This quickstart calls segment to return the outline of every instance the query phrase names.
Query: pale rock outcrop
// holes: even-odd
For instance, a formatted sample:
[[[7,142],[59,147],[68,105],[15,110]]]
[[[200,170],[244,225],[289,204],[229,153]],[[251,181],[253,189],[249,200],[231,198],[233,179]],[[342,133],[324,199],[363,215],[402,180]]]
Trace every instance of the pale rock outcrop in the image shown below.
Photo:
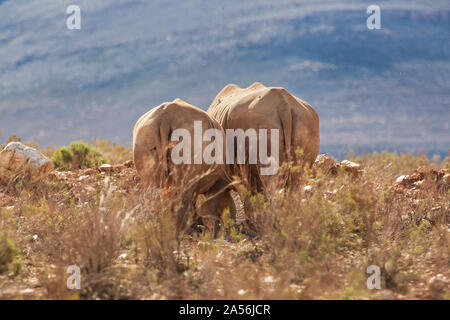
[[[317,157],[313,165],[313,170],[319,170],[326,174],[336,175],[340,167],[341,168],[355,178],[360,177],[363,173],[362,165],[348,160],[343,160],[339,163],[336,162],[333,157],[329,156],[325,154],[321,154],[317,156]]]
[[[349,173],[354,177],[359,177],[362,175],[363,171],[360,164],[348,160],[344,160],[340,162],[340,167],[344,169],[345,171]]]
[[[332,157],[325,154],[321,154],[319,155],[318,155],[313,165],[313,169],[322,171],[325,174],[336,174],[338,166],[334,159]]]
[[[19,174],[23,174],[33,182],[36,182],[46,177],[53,168],[53,162],[36,149],[29,147],[20,142],[10,142],[0,153],[0,179],[5,181],[14,176]]]
[[[443,178],[444,183],[448,186],[450,186],[450,174],[445,174]]]
[[[113,167],[111,164],[104,164],[99,167],[100,172],[112,172],[114,168]]]
[[[450,186],[450,174],[448,169],[444,169],[438,170],[432,168],[426,167],[419,167],[414,173],[407,175],[402,175],[396,178],[396,179],[393,185],[400,189],[404,188],[412,190],[426,189],[430,188],[435,187],[446,192]]]

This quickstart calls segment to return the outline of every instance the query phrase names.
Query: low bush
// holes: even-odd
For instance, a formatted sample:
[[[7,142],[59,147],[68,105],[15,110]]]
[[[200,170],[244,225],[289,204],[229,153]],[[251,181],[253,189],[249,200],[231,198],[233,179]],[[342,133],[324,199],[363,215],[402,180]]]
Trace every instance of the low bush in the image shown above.
[[[20,255],[20,251],[16,245],[12,240],[7,238],[5,234],[0,233],[0,274],[7,272],[13,272],[15,276],[21,273],[22,267]]]
[[[82,141],[77,142],[73,142],[70,146],[64,146],[59,148],[54,152],[52,156],[52,160],[54,164],[56,169],[63,170],[85,169],[86,168],[95,167],[105,163],[105,160],[102,154],[97,148],[90,145]]]

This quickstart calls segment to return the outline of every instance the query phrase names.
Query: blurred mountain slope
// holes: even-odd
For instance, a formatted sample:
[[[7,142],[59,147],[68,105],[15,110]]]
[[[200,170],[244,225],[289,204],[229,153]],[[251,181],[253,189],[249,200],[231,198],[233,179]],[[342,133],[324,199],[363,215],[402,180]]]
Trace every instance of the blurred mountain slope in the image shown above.
[[[27,1],[0,1],[0,128],[5,136],[15,134],[44,144],[65,144],[74,140],[104,137],[123,143],[130,141],[134,123],[141,114],[165,101],[179,97],[205,109],[222,87],[229,83],[247,86],[258,80],[266,85],[283,86],[315,107],[321,119],[322,151],[338,155],[351,146],[358,151],[387,150],[415,151],[422,149],[445,156],[450,145],[450,43],[450,5],[448,1],[379,1],[382,11],[382,30],[367,30],[366,25],[368,2],[364,1],[248,1],[157,1],[130,0],[76,1],[82,11],[82,30],[66,30],[66,9],[71,1],[31,0]]]

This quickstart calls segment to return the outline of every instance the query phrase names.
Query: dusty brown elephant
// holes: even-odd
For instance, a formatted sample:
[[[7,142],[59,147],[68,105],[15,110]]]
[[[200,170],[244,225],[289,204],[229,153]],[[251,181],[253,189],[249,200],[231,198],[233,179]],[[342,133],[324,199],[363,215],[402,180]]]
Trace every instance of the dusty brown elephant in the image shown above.
[[[223,160],[218,159],[225,153],[219,149],[224,145],[214,144],[216,140],[210,137],[209,141],[204,141],[203,135],[210,129],[223,136],[223,130],[219,124],[202,110],[179,99],[164,103],[143,115],[136,123],[133,134],[133,148],[134,162],[144,187],[171,188],[181,197],[181,206],[175,209],[177,217],[177,230],[181,232],[186,229],[187,211],[195,202],[198,195],[203,194],[206,198],[205,202],[195,210],[197,214],[212,233],[216,232],[222,208],[229,207],[231,215],[235,215],[234,203],[227,188],[231,180]],[[211,164],[204,162],[203,153],[208,145],[218,147],[210,154],[217,156]],[[190,146],[190,150],[179,148],[182,142]]]
[[[215,98],[207,112],[213,118],[220,123],[228,136],[230,129],[241,129],[245,131],[249,129],[267,129],[268,133],[272,129],[278,129],[279,158],[277,163],[281,164],[286,161],[299,161],[312,164],[318,155],[320,142],[319,125],[319,119],[315,110],[306,102],[292,95],[282,87],[267,87],[259,83],[255,83],[247,88],[241,88],[233,84],[227,85]],[[268,186],[275,180],[272,175],[261,175],[262,164],[258,162],[257,164],[244,164],[245,175],[254,191],[260,191],[273,192],[272,188],[268,191]],[[234,175],[242,175],[242,166],[238,166],[235,161],[231,169]],[[279,177],[276,188],[285,187],[281,184],[286,184],[288,177],[283,177],[281,183]],[[273,137],[267,133],[268,145],[272,144]],[[301,159],[298,159],[298,149],[302,151]],[[246,153],[248,156],[248,147],[246,142]],[[236,158],[236,146],[233,151]]]

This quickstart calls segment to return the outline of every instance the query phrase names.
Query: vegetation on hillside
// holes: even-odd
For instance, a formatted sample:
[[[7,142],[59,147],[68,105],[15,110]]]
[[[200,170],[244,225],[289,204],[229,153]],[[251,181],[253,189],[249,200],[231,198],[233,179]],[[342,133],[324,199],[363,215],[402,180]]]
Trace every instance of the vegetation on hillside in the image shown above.
[[[62,170],[68,170],[83,169],[100,166],[100,165],[106,163],[101,153],[97,148],[90,145],[82,141],[70,143],[70,146],[64,146],[59,148],[54,151],[51,158],[54,164],[55,168]]]
[[[443,178],[450,168],[449,159],[431,161],[424,156],[383,152],[351,157],[363,167],[362,176],[356,177],[343,170],[331,174],[297,165],[289,168],[295,175],[293,186],[283,192],[276,192],[267,200],[262,195],[250,196],[250,222],[236,225],[225,210],[218,239],[211,239],[201,226],[197,232],[180,236],[175,233],[175,216],[171,210],[180,199],[169,196],[171,192],[142,191],[135,169],[126,165],[116,164],[107,172],[94,168],[66,171],[54,171],[42,185],[29,186],[18,183],[8,187],[0,186],[0,228],[8,248],[18,248],[14,256],[22,261],[22,273],[17,272],[11,267],[0,275],[0,298],[125,299],[351,299],[446,299],[450,299],[449,248],[449,185]],[[78,265],[81,269],[81,290],[69,290],[66,286],[68,265]],[[381,290],[369,290],[366,284],[370,264],[381,268]],[[131,159],[130,149],[114,147],[108,151],[109,158]],[[238,189],[242,200],[248,194],[242,184]],[[90,162],[84,166],[93,166],[96,162]]]
[[[21,271],[22,267],[20,257],[20,252],[15,243],[11,240],[6,237],[6,235],[0,232],[0,274],[11,271],[13,275],[18,275]]]

